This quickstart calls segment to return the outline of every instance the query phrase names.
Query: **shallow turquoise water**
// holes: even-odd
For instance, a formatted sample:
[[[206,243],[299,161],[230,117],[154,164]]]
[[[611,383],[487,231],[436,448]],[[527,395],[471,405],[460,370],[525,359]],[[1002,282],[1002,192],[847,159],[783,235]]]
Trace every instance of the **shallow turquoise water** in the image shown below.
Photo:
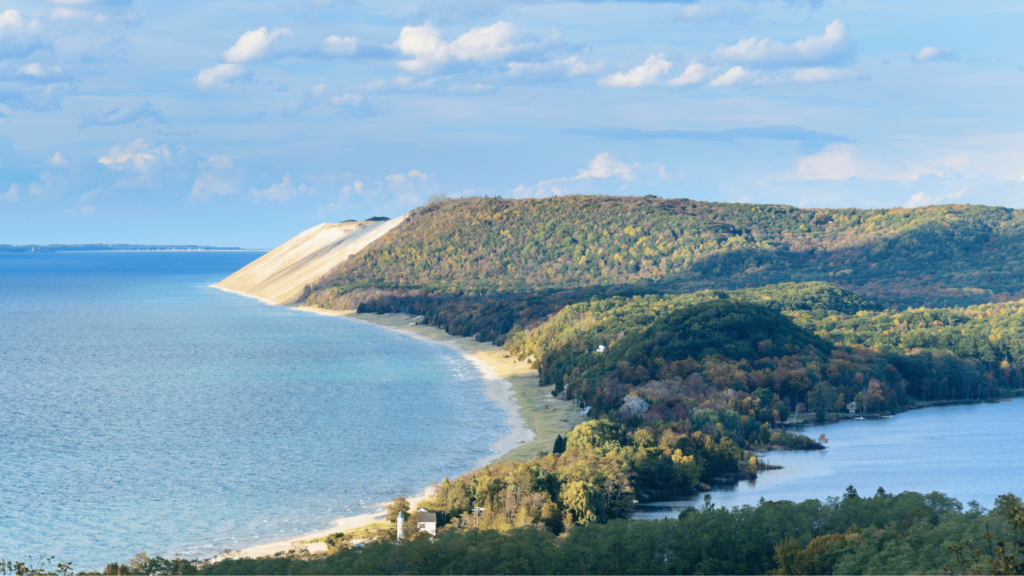
[[[804,428],[803,433],[815,439],[823,432],[829,441],[827,450],[804,452],[770,452],[761,456],[784,469],[764,472],[754,481],[716,487],[711,493],[713,502],[720,506],[755,505],[760,499],[800,501],[841,495],[850,484],[863,496],[873,495],[880,486],[890,493],[909,491],[925,493],[940,492],[966,503],[975,500],[990,509],[996,496],[1010,492],[1024,497],[1024,453],[1021,441],[1024,436],[1024,398],[1011,401],[915,410],[884,419],[856,421]],[[702,504],[703,493],[680,501],[639,508],[634,517],[644,519],[676,516],[682,507]]]
[[[257,253],[96,252],[92,253],[0,253],[0,558],[52,555],[86,570],[129,559],[134,553],[205,556],[327,527],[332,519],[368,511],[370,505],[396,495],[413,493],[434,480],[467,471],[506,430],[503,411],[484,399],[477,371],[453,351],[362,324],[268,305],[207,287],[261,255]]]

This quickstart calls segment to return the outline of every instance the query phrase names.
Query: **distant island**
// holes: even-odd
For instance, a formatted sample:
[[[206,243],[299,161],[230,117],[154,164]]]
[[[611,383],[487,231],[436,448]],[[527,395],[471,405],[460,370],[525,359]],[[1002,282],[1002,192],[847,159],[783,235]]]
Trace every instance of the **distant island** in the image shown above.
[[[14,245],[0,244],[0,252],[61,252],[84,251],[246,251],[250,249],[235,247],[222,247],[191,245],[151,245],[129,244],[76,244],[72,245],[62,244],[38,245]]]

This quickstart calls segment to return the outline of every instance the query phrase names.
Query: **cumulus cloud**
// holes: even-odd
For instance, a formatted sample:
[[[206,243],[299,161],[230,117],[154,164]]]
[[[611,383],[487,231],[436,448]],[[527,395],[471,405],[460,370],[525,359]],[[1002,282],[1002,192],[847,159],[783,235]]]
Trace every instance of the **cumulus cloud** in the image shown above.
[[[939,48],[930,46],[923,48],[912,56],[912,61],[918,63],[949,61],[954,61],[959,59],[960,57],[957,53],[947,48]]]
[[[358,51],[359,45],[358,39],[351,37],[342,37],[335,35],[331,35],[322,42],[320,48],[323,53],[330,56],[349,56],[353,55]]]
[[[0,105],[6,105],[13,109],[24,109],[38,111],[49,111],[59,109],[63,98],[71,88],[71,85],[65,82],[61,82],[44,85],[40,87],[12,87],[6,88],[0,87]]]
[[[408,72],[422,74],[431,72],[453,61],[464,62],[470,61],[483,62],[499,60],[521,51],[537,47],[536,44],[517,42],[522,33],[515,24],[500,21],[490,26],[473,28],[450,42],[442,40],[439,30],[429,24],[404,27],[393,47],[411,59],[396,61],[397,65]]]
[[[328,93],[327,84],[319,84],[303,93],[299,98],[290,100],[281,111],[284,116],[294,117],[307,110],[318,107],[326,107],[344,111],[358,117],[368,117],[374,115],[377,111],[365,96],[357,94],[347,93],[339,95],[332,95]]]
[[[586,169],[581,169],[576,176],[572,177],[571,180],[579,180],[589,178],[597,178],[602,179],[616,177],[627,181],[637,179],[633,169],[640,167],[639,162],[629,166],[607,152],[599,154],[592,159]]]
[[[19,11],[15,9],[7,9],[0,13],[0,57],[19,57],[31,54],[45,45],[40,37],[41,27],[37,20],[29,20]]]
[[[704,79],[711,71],[702,64],[693,61],[684,71],[684,73],[668,81],[668,86],[684,86],[697,83]]]
[[[52,167],[59,168],[68,168],[70,165],[69,161],[58,151],[54,155],[51,159],[46,162],[47,165]]]
[[[38,81],[42,80],[51,81],[55,78],[60,78],[64,76],[64,71],[58,66],[45,66],[38,63],[31,63],[23,66],[18,69],[17,76],[24,78],[26,77]]]
[[[79,205],[71,209],[64,212],[67,213],[77,214],[82,216],[86,216],[91,215],[96,213],[96,209],[95,206],[89,205]]]
[[[845,63],[852,60],[856,51],[856,46],[845,23],[838,19],[826,26],[824,35],[811,37],[788,44],[766,38],[753,37],[740,40],[736,45],[720,46],[713,52],[713,57],[723,61],[766,67],[808,66]]]
[[[958,200],[964,197],[969,191],[968,186],[944,195],[938,195],[930,196],[923,192],[919,192],[913,195],[903,206],[907,208],[913,208],[930,205],[935,205],[943,203]]]
[[[431,178],[431,174],[424,173],[414,169],[406,173],[398,173],[386,176],[385,177],[389,184],[393,186],[413,182],[423,182],[427,181]]]
[[[20,198],[21,187],[16,183],[12,183],[8,188],[7,192],[0,194],[0,202],[13,203],[18,202]]]
[[[563,59],[559,59],[543,62],[511,62],[506,64],[507,68],[506,76],[510,79],[521,82],[533,82],[557,80],[570,77],[596,74],[603,66],[603,62],[591,65],[584,64],[576,55]]]
[[[277,38],[291,36],[292,32],[289,28],[278,28],[268,32],[266,26],[243,33],[232,47],[223,53],[224,61],[231,63],[247,62],[262,58],[273,41]]]
[[[230,157],[224,155],[212,156],[207,160],[199,163],[200,173],[193,183],[188,199],[202,201],[214,196],[221,196],[239,192],[242,173],[234,164]]]
[[[720,8],[701,4],[691,4],[682,7],[677,15],[677,19],[685,21],[703,21],[712,20],[720,18],[724,15],[724,11]]]
[[[795,71],[792,77],[793,82],[806,83],[815,83],[830,82],[859,79],[859,75],[851,69],[846,69],[822,67],[814,67],[812,68],[806,68]]]
[[[609,87],[640,87],[652,85],[658,83],[663,75],[671,69],[673,64],[665,59],[663,55],[652,55],[642,64],[626,72],[615,73],[600,80],[598,84]]]
[[[147,99],[141,99],[119,106],[111,107],[98,116],[84,120],[79,126],[81,128],[93,126],[112,126],[128,124],[133,124],[140,126],[147,121],[162,124],[166,123],[163,113],[158,109]]]
[[[305,184],[296,186],[292,181],[290,175],[286,173],[280,183],[273,184],[266,189],[262,190],[255,188],[249,190],[249,195],[255,198],[262,198],[271,201],[286,201],[301,195],[306,195],[312,192],[311,188]]]
[[[143,175],[148,173],[156,167],[170,161],[172,156],[170,151],[166,145],[155,147],[144,138],[140,138],[127,145],[123,146],[114,145],[108,154],[98,159],[99,163],[115,170],[127,170],[136,172]]]
[[[791,179],[806,180],[847,180],[855,178],[868,180],[891,181],[904,181],[917,180],[925,176],[934,176],[948,178],[958,174],[963,174],[970,161],[966,153],[927,161],[903,165],[896,165],[885,161],[862,158],[854,146],[847,144],[834,144],[828,146],[818,153],[798,158],[796,170],[787,174]]]
[[[224,89],[230,87],[231,83],[239,79],[247,77],[251,74],[245,67],[237,64],[223,63],[200,71],[195,80],[197,86],[201,89]]]
[[[755,74],[741,66],[736,66],[731,68],[707,84],[711,87],[718,87],[731,86],[740,83],[744,83],[752,80],[757,77]]]
[[[608,152],[604,152],[597,155],[589,162],[587,167],[579,170],[576,176],[557,178],[543,181],[531,186],[521,184],[511,192],[516,197],[539,197],[569,193],[567,188],[573,181],[618,179],[624,181],[634,181],[638,179],[636,171],[640,169],[655,167],[664,178],[664,167],[656,164],[648,166],[643,166],[638,163],[626,164]]]

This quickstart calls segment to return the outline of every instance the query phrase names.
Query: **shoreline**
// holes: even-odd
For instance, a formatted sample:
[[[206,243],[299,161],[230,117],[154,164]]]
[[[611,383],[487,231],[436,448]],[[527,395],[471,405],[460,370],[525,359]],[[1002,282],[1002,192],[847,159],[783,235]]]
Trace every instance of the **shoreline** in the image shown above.
[[[360,314],[353,311],[339,311],[292,305],[284,307],[325,316],[341,317],[351,322],[374,326],[424,342],[447,347],[474,366],[481,375],[485,399],[494,403],[506,413],[504,421],[509,428],[490,448],[493,453],[478,460],[473,469],[461,473],[467,473],[497,461],[529,458],[544,448],[550,449],[556,431],[564,435],[568,430],[569,403],[556,400],[539,387],[539,374],[527,364],[508,357],[504,350],[490,343],[483,343],[470,338],[452,336],[440,329],[418,324],[419,317],[400,314]],[[322,542],[307,542],[333,533],[350,531],[376,523],[386,502],[374,504],[378,511],[366,514],[335,519],[328,528],[269,543],[252,546],[218,555],[210,560],[214,562],[231,558],[256,558],[291,552],[326,553],[326,544]],[[412,497],[406,496],[413,507],[432,494],[438,479]],[[271,306],[280,306],[266,299],[212,284],[215,289],[254,299]]]

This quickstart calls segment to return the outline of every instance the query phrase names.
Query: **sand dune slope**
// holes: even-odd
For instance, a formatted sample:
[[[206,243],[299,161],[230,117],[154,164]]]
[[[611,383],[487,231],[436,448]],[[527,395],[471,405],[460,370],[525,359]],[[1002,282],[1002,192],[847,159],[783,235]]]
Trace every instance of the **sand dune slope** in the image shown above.
[[[305,231],[213,286],[268,300],[275,304],[289,304],[299,300],[306,285],[316,282],[337,266],[403,222],[407,214],[387,221],[379,222],[349,222],[337,224],[321,224]]]

